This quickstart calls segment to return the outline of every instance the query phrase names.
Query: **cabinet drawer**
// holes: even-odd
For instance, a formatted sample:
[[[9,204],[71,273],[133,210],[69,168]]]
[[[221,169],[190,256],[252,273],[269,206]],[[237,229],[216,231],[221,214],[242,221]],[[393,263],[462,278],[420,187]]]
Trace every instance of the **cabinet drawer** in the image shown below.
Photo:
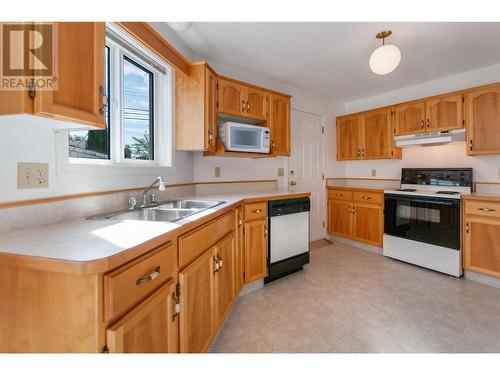
[[[368,203],[379,204],[377,205],[383,204],[383,193],[368,192],[358,191],[354,191],[353,194],[353,199],[355,202]]]
[[[244,207],[244,216],[246,221],[248,221],[262,219],[267,217],[267,203],[265,202],[258,202],[260,203],[245,204]]]
[[[353,195],[353,191],[343,190],[329,189],[328,192],[328,199],[339,200],[352,200]]]
[[[484,201],[471,201],[465,201],[465,214],[470,214],[494,217],[500,218],[500,203]]]
[[[106,322],[119,317],[128,311],[139,302],[150,294],[167,280],[175,276],[176,266],[176,249],[174,244],[168,242],[168,244],[155,250],[136,260],[131,262],[104,276],[105,298],[105,318]]]
[[[222,238],[234,228],[234,210],[200,227],[179,237],[178,247],[179,249],[179,267],[182,268],[189,264],[199,256],[206,250]]]

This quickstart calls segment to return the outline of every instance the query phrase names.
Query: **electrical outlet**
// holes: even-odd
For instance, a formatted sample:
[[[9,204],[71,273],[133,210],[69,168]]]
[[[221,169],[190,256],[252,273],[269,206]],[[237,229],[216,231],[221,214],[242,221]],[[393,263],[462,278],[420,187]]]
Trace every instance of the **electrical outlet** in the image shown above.
[[[220,177],[221,175],[221,168],[219,167],[214,167],[214,177]]]
[[[278,168],[278,177],[283,177],[284,175],[284,168]]]
[[[377,170],[376,169],[372,169],[371,172],[371,176],[374,177],[377,175]]]
[[[17,175],[18,179],[18,189],[48,188],[49,179],[48,172],[49,167],[48,163],[26,163],[20,162],[16,165],[18,165]]]

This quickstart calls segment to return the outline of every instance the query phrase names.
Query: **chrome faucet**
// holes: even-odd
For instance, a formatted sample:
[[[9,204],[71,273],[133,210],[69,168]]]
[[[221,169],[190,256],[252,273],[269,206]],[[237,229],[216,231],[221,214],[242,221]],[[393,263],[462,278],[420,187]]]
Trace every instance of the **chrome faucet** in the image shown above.
[[[147,195],[150,189],[156,185],[158,182],[159,184],[159,191],[164,191],[165,189],[165,181],[160,175],[152,184],[143,191],[142,196],[142,202],[141,207],[147,207],[148,205],[147,199]],[[158,203],[157,194],[153,199],[152,204],[155,205]]]

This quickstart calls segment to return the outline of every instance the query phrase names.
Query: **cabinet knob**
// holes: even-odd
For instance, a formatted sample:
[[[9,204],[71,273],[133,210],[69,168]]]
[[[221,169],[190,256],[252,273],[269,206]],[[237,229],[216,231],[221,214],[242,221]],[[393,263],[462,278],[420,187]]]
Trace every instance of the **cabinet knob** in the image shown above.
[[[368,196],[362,196],[362,199],[368,200],[372,198]]]
[[[246,101],[242,100],[242,112],[245,112],[246,104],[245,106],[245,102]]]
[[[250,104],[247,100],[246,105],[247,113],[250,109]]]
[[[339,197],[343,196],[343,194],[337,193],[336,192],[335,196]]]
[[[250,212],[254,213],[260,213],[263,211],[261,209],[257,209]]]
[[[428,117],[427,122],[427,127],[430,127],[430,120]]]
[[[421,123],[421,127],[423,130],[425,126],[424,125],[424,121],[422,118]]]

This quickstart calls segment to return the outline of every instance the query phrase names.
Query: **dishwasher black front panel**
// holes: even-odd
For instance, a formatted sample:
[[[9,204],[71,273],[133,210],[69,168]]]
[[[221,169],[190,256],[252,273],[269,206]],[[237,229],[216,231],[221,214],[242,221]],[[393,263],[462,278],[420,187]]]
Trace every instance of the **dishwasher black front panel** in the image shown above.
[[[310,199],[308,198],[297,198],[281,200],[271,201],[268,202],[268,244],[267,242],[268,252],[267,260],[268,274],[264,281],[265,284],[303,269],[304,265],[309,263],[310,259],[309,248],[305,252],[273,263],[271,263],[271,252],[272,250],[271,241],[273,234],[272,222],[271,217],[295,214],[303,212],[310,212]],[[309,243],[309,237],[307,242]]]

